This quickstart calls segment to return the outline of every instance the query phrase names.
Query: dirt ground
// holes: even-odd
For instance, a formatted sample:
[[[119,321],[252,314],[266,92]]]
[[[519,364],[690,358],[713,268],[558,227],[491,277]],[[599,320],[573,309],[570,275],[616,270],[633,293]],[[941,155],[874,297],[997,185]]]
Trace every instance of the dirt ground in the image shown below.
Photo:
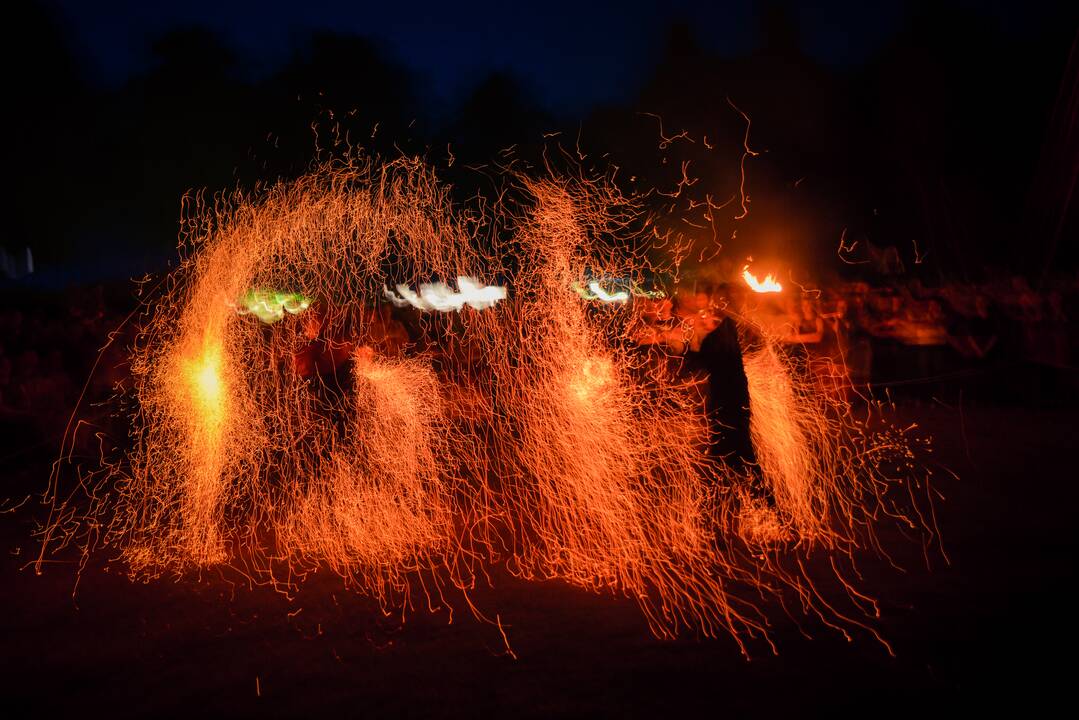
[[[484,609],[499,614],[517,658],[508,657],[497,628],[474,619],[459,603],[451,624],[447,613],[413,612],[403,625],[343,588],[333,576],[313,578],[292,602],[268,590],[242,588],[219,576],[134,584],[114,569],[93,563],[82,575],[76,595],[74,565],[52,564],[41,577],[25,567],[37,551],[31,535],[34,504],[0,516],[0,690],[5,711],[28,716],[203,716],[486,717],[490,716],[685,717],[904,715],[1016,708],[1037,715],[1070,696],[1076,628],[1073,582],[1075,569],[1078,424],[1076,411],[991,407],[957,409],[924,403],[899,408],[902,419],[919,423],[934,436],[935,485],[947,498],[936,507],[950,565],[937,555],[928,568],[920,546],[888,533],[883,540],[904,573],[867,559],[861,589],[881,600],[880,631],[896,650],[894,658],[868,633],[855,634],[851,643],[823,626],[798,625],[777,609],[772,615],[777,656],[763,642],[751,643],[748,662],[730,638],[656,641],[633,603],[555,583],[526,583],[500,574],[475,597]],[[17,499],[43,487],[50,457],[31,442],[8,438],[0,497]]]

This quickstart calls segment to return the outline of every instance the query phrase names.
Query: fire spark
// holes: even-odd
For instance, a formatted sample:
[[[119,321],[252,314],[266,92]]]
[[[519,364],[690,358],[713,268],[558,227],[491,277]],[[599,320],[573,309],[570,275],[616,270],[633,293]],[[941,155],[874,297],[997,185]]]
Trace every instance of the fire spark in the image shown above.
[[[466,596],[490,564],[500,563],[522,579],[562,579],[581,588],[633,598],[658,637],[673,637],[687,629],[709,636],[727,632],[739,643],[768,634],[764,600],[794,592],[798,606],[839,628],[865,628],[866,597],[849,584],[855,550],[875,546],[875,526],[885,518],[916,527],[891,492],[906,500],[909,483],[880,468],[916,468],[905,436],[854,419],[847,404],[821,393],[765,331],[746,361],[759,466],[735,473],[707,449],[712,425],[698,386],[631,343],[639,317],[631,312],[597,312],[570,290],[583,277],[627,278],[625,288],[668,271],[651,260],[656,238],[629,220],[645,211],[601,178],[512,177],[515,201],[457,209],[432,169],[416,160],[354,160],[320,167],[305,177],[200,209],[209,219],[187,223],[181,265],[141,320],[128,397],[131,442],[89,474],[58,461],[49,491],[51,510],[38,565],[67,545],[116,549],[133,573],[143,577],[222,565],[240,566],[247,577],[274,585],[328,567],[386,606],[412,608],[417,593],[444,607],[453,589]],[[825,598],[801,560],[814,549],[828,553],[846,596]],[[387,343],[386,301],[424,311],[409,343]],[[332,359],[325,372],[301,373],[292,358],[316,345]],[[592,280],[587,291],[602,302],[624,304],[633,290],[610,292]],[[264,323],[247,322],[221,298],[243,298]],[[761,283],[745,267],[744,278],[758,293],[782,290],[771,274]],[[461,413],[453,399],[472,392],[482,413]],[[468,274],[480,268],[516,289],[485,285]],[[245,296],[250,288],[290,287],[291,293]],[[747,492],[755,484],[766,488],[773,508]],[[456,276],[457,289],[423,280]],[[302,311],[302,322],[275,322]],[[386,288],[387,266],[399,283]]]

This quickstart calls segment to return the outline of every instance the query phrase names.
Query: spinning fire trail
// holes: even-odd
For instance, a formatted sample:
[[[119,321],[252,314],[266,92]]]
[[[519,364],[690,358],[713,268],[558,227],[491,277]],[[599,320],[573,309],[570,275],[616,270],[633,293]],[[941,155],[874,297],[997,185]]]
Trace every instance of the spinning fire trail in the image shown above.
[[[132,359],[133,386],[123,398],[131,429],[130,443],[87,471],[58,461],[50,486],[41,560],[72,545],[87,554],[100,544],[116,550],[133,575],[144,578],[225,564],[271,585],[327,566],[387,607],[406,607],[417,591],[448,603],[472,588],[483,565],[500,564],[524,579],[554,579],[635,599],[656,635],[731,633],[738,642],[766,635],[765,598],[794,592],[802,608],[844,632],[860,626],[871,602],[850,584],[855,551],[875,544],[875,523],[888,520],[915,527],[901,509],[924,480],[902,432],[852,419],[848,405],[823,392],[762,327],[745,349],[757,465],[735,471],[707,451],[710,420],[701,402],[701,383],[678,373],[676,359],[635,344],[645,277],[676,267],[677,257],[649,262],[661,246],[639,206],[604,177],[508,175],[497,205],[455,207],[432,169],[419,162],[354,160],[321,166],[307,176],[215,207],[197,207],[186,220],[181,265],[141,319]],[[800,559],[815,547],[829,554],[846,596],[824,599]],[[413,313],[421,343],[394,343],[383,319],[390,310]],[[748,313],[738,323],[754,330]]]

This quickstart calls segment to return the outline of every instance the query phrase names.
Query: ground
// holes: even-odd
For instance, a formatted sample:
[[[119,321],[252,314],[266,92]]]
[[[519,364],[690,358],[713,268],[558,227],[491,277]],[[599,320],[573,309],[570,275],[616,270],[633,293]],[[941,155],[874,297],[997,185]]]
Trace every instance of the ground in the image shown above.
[[[938,518],[950,564],[937,554],[924,558],[921,547],[889,532],[883,541],[904,572],[867,560],[861,589],[881,600],[880,632],[894,648],[894,658],[869,633],[854,634],[853,641],[808,622],[802,629],[778,609],[771,613],[778,655],[762,642],[750,642],[750,661],[729,638],[653,639],[633,603],[553,583],[527,583],[498,574],[476,600],[501,618],[517,660],[507,654],[497,628],[477,621],[460,606],[449,624],[446,613],[413,612],[403,625],[351,594],[330,576],[315,578],[293,602],[264,589],[237,588],[218,576],[137,584],[95,562],[83,573],[74,596],[75,568],[52,564],[41,577],[26,566],[37,550],[31,537],[33,505],[0,516],[0,643],[0,686],[5,708],[42,718],[73,712],[80,716],[279,715],[534,717],[561,715],[603,717],[923,715],[1017,708],[1040,714],[1062,700],[1073,679],[1069,657],[1077,637],[1071,589],[1075,568],[1076,451],[1079,428],[1075,411],[990,406],[957,408],[933,404],[899,406],[900,419],[919,423],[934,436]],[[2,497],[18,498],[43,487],[50,456],[25,440],[4,448]]]

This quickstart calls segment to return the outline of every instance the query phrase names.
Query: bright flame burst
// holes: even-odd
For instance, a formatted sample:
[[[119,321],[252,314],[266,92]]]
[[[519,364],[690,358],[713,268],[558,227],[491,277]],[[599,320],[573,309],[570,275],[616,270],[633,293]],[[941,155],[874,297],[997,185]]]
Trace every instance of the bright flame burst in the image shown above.
[[[426,283],[421,285],[419,293],[412,291],[407,284],[396,285],[397,294],[384,286],[383,293],[384,297],[398,307],[410,306],[422,311],[459,312],[466,305],[477,310],[493,307],[507,296],[506,287],[482,285],[473,277],[457,276],[458,291],[454,291],[444,283]]]
[[[767,274],[763,281],[758,279],[754,274],[750,272],[748,265],[744,266],[742,276],[747,285],[753,290],[758,293],[777,293],[782,291],[783,287],[775,278],[772,274]]]
[[[132,443],[69,487],[56,464],[42,558],[74,541],[88,553],[99,541],[116,548],[140,576],[228,563],[248,576],[288,588],[309,570],[331,568],[386,605],[407,606],[414,591],[445,601],[448,586],[466,595],[486,563],[501,563],[523,578],[559,578],[584,588],[619,593],[637,601],[656,635],[670,637],[687,628],[709,635],[726,630],[738,640],[768,634],[760,598],[794,591],[802,608],[842,628],[866,625],[838,608],[841,601],[866,612],[866,598],[848,583],[856,549],[873,545],[878,518],[906,520],[891,488],[920,478],[904,435],[853,419],[847,406],[814,389],[808,375],[767,338],[746,353],[758,474],[772,503],[749,491],[751,482],[711,457],[699,383],[682,379],[665,359],[635,344],[637,315],[619,309],[630,297],[590,281],[586,295],[578,283],[594,269],[633,284],[676,265],[649,266],[660,244],[640,209],[604,178],[508,176],[496,216],[450,206],[447,190],[424,164],[406,159],[386,164],[357,160],[322,167],[301,179],[202,210],[189,221],[182,266],[146,313],[133,353]],[[436,312],[416,318],[432,352],[388,352],[370,307],[384,301]],[[318,334],[351,371],[301,374],[293,360]],[[846,595],[824,598],[801,560],[814,547],[829,553]],[[244,322],[226,299],[247,297],[246,308],[270,324]],[[508,278],[515,293],[474,280],[473,276]],[[421,282],[424,277],[457,277],[457,289]],[[289,316],[316,304],[312,325]],[[611,312],[594,312],[589,296],[614,304]],[[746,282],[779,291],[771,275],[760,285],[746,268]],[[391,291],[382,282],[389,265],[400,283]],[[267,287],[291,288],[288,295],[248,292]],[[446,314],[468,306],[485,312]]]

